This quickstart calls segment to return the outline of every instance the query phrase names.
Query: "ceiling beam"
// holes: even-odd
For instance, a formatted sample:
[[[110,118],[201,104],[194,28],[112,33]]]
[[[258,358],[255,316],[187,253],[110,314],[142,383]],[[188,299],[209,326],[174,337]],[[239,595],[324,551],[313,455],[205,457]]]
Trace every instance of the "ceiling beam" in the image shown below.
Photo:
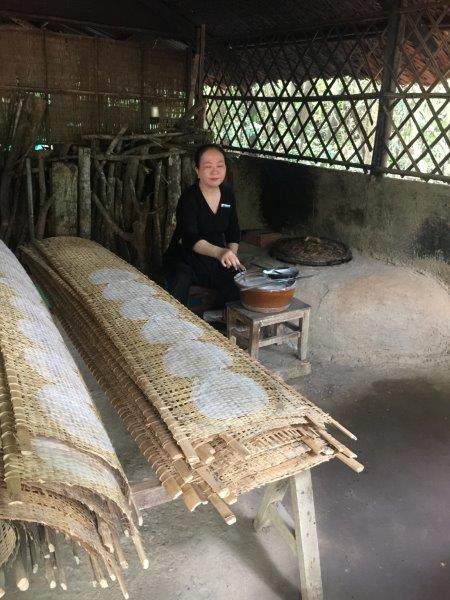
[[[100,28],[102,30],[121,32],[150,34],[162,38],[174,38],[174,31],[161,31],[143,27],[117,26],[83,20],[79,20],[49,15],[24,13],[16,11],[6,10],[0,10],[0,17],[7,19],[11,19],[15,18],[20,19],[39,22],[58,23],[82,27]]]

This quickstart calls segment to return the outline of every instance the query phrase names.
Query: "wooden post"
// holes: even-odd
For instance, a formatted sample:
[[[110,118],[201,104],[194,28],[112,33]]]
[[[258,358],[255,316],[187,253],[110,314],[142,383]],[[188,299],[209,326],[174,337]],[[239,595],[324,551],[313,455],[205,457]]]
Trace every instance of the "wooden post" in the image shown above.
[[[90,239],[91,235],[91,153],[90,148],[79,147],[78,150],[78,236],[85,238]]]
[[[168,159],[167,178],[167,211],[164,236],[163,252],[166,251],[171,241],[176,225],[176,210],[181,191],[181,160],[179,154],[174,154]]]
[[[35,239],[34,214],[34,208],[33,187],[31,165],[31,159],[27,157],[26,162],[26,170],[27,190],[28,220],[29,238],[33,243]]]
[[[52,163],[52,195],[54,199],[53,206],[53,235],[73,236],[78,234],[78,208],[77,203],[78,189],[78,169],[76,165],[59,162]]]
[[[6,233],[11,231],[10,223],[12,207],[11,198],[11,185],[14,175],[21,172],[23,163],[23,158],[34,145],[46,108],[46,100],[29,94],[21,107],[14,133],[1,177],[0,186],[0,215],[1,219],[0,228],[0,237],[6,236]]]
[[[401,42],[403,38],[404,20],[403,16],[399,11],[402,6],[402,0],[394,0],[392,4],[392,10],[389,17],[386,34],[386,45],[383,62],[383,74],[380,92],[380,98],[378,114],[372,159],[371,170],[373,174],[380,172],[380,169],[385,168],[387,163],[387,146],[391,130],[392,118],[392,100],[388,94],[394,92],[397,81]]]
[[[197,52],[199,59],[198,68],[197,92],[196,97],[196,105],[202,106],[204,101],[203,98],[204,72],[205,41],[205,25],[203,24],[198,28],[197,41]],[[203,128],[204,122],[204,110],[202,109],[195,117],[196,127]]]
[[[181,191],[183,191],[187,188],[194,184],[196,180],[196,174],[193,168],[193,163],[192,158],[188,155],[184,155],[181,160]]]
[[[290,478],[293,512],[295,527],[295,536],[300,574],[300,584],[302,600],[322,600],[323,596],[321,572],[314,503],[311,475],[310,470],[306,470]]]

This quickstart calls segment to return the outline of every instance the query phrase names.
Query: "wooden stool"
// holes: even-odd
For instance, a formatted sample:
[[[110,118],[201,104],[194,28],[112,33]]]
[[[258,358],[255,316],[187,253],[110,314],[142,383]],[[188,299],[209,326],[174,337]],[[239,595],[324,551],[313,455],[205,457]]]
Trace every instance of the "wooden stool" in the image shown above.
[[[245,341],[250,355],[258,359],[259,348],[275,344],[280,345],[290,339],[297,339],[298,356],[301,361],[306,361],[309,326],[310,306],[295,298],[289,307],[284,311],[276,313],[262,313],[248,310],[239,302],[227,303],[227,334],[229,339],[236,343],[237,338]],[[262,327],[275,326],[275,334],[261,339],[260,334]],[[281,324],[293,331],[280,335]],[[292,323],[291,321],[298,321],[298,325]]]

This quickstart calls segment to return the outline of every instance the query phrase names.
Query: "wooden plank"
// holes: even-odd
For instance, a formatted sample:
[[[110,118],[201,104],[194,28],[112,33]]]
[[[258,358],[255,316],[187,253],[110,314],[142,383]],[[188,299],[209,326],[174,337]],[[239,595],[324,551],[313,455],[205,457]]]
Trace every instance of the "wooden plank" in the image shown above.
[[[323,594],[319,552],[311,474],[310,470],[306,470],[290,478],[292,504],[295,527],[295,535],[300,574],[300,587],[302,600],[323,600]]]
[[[139,510],[144,510],[172,501],[172,497],[170,496],[156,479],[147,479],[131,484],[131,490],[135,504]]]
[[[271,338],[266,338],[259,341],[259,348],[263,347],[268,346],[275,344],[280,344],[284,343],[290,339],[297,339],[301,335],[297,332],[293,332],[291,333],[283,334],[270,337]]]

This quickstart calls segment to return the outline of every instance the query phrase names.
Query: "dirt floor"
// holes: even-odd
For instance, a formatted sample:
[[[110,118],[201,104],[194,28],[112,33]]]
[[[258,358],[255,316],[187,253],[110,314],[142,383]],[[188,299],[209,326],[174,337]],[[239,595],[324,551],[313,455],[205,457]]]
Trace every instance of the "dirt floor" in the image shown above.
[[[424,364],[355,365],[319,360],[313,351],[312,374],[289,382],[357,434],[358,441],[350,444],[367,468],[359,476],[336,460],[313,470],[313,478],[325,600],[442,600],[450,598],[450,477],[450,387],[448,364],[444,359],[430,359]],[[141,571],[130,550],[131,565],[127,575],[131,600],[298,600],[298,572],[295,557],[273,529],[256,535],[251,525],[262,493],[259,489],[241,498],[235,507],[238,520],[235,526],[226,526],[211,507],[205,505],[190,515],[181,501],[174,501],[144,513],[143,538],[150,560],[149,571]],[[90,375],[83,369],[129,479],[136,482],[150,475],[150,471]],[[93,590],[88,581],[86,560],[81,566],[68,569],[69,591],[59,593],[68,600],[120,599],[120,593],[116,585],[108,590]],[[7,592],[10,599],[35,600],[59,597],[45,587],[42,575],[37,574],[29,592]],[[268,366],[292,364],[295,360],[290,349],[274,347],[262,351],[261,360]]]

